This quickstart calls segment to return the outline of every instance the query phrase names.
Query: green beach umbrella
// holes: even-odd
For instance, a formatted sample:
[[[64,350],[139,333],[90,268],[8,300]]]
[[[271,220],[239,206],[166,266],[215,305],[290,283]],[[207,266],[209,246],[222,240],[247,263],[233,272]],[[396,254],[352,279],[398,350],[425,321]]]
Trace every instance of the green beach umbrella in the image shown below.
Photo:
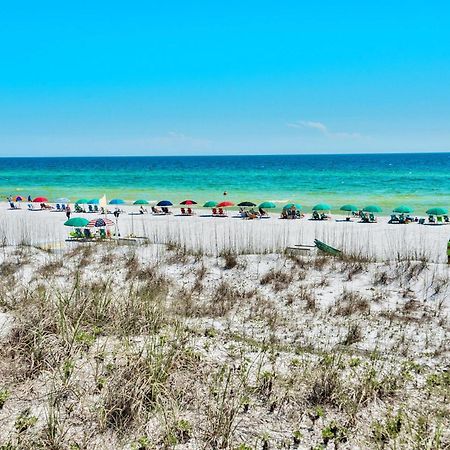
[[[318,203],[320,204],[316,204],[312,209],[314,211],[329,211],[332,209],[330,205],[325,203]]]
[[[382,208],[376,205],[370,205],[365,207],[364,206],[363,211],[366,212],[376,213],[380,213],[382,212]]]
[[[80,227],[86,227],[89,222],[87,219],[80,217],[74,217],[64,222],[64,224],[65,226],[82,228]]]
[[[207,201],[203,206],[203,207],[208,208],[216,207],[218,203],[219,202],[213,201]]]
[[[269,209],[276,208],[276,205],[272,202],[267,201],[262,203],[259,206],[259,208],[264,209]]]
[[[89,204],[89,200],[84,198],[82,199],[80,199],[74,203],[78,204]]]
[[[302,209],[302,205],[293,203],[289,203],[285,205],[284,205],[283,209],[290,209],[294,208],[298,210],[300,210]]]
[[[342,206],[341,205],[340,210],[350,212],[358,211],[358,207],[354,205],[350,204],[346,204]]]
[[[426,214],[439,216],[448,214],[448,210],[446,208],[438,207],[434,207],[429,209],[426,211]]]
[[[143,199],[138,199],[140,200],[137,200],[132,204],[137,205],[148,205],[149,203],[148,201]]]
[[[413,209],[410,207],[406,205],[401,205],[392,210],[396,213],[408,214],[413,212]]]

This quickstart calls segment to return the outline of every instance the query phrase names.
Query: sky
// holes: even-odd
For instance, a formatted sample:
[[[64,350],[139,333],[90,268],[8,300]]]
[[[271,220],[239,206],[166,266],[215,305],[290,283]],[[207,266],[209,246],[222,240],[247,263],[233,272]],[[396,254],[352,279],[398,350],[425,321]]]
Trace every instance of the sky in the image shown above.
[[[426,152],[450,151],[450,2],[400,1],[363,2],[350,0],[305,2],[301,1],[141,1],[127,2],[107,1],[43,2],[4,2],[0,16],[0,156],[153,155]]]

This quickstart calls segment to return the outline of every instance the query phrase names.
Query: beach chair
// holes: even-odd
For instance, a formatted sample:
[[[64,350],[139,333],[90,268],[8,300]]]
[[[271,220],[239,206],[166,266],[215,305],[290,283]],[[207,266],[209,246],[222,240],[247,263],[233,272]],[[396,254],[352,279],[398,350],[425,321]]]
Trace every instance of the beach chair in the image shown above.
[[[217,211],[217,209],[216,208],[212,208],[212,215],[215,216],[218,214]]]
[[[106,230],[104,228],[100,228],[99,233],[99,235],[101,239],[105,239],[106,237]]]
[[[226,216],[226,214],[222,208],[219,208],[218,213],[219,216]]]
[[[97,214],[99,212],[99,208],[98,205],[94,205],[94,210]]]
[[[434,217],[435,216],[430,215],[428,218],[429,223],[435,223],[436,221]]]
[[[94,211],[93,206],[92,205],[88,205],[88,211],[89,213],[93,213]]]
[[[83,238],[83,234],[81,229],[80,228],[76,228],[75,231],[75,237],[79,239]]]
[[[191,216],[194,215],[193,210],[190,208],[188,208],[187,211],[187,215]]]
[[[84,230],[84,237],[87,239],[91,239],[92,237],[92,235],[90,229],[86,228]]]
[[[81,207],[77,204],[75,204],[75,212],[78,213],[82,213],[83,211]]]
[[[186,211],[185,208],[180,208],[181,214],[182,215],[186,215]]]
[[[369,216],[369,222],[372,223],[376,223],[377,221],[373,213],[370,213]]]
[[[425,218],[420,218],[418,222],[418,223],[422,225],[425,224]]]
[[[444,223],[443,216],[437,216],[437,222],[438,224],[442,224]]]
[[[314,220],[321,220],[321,218],[318,212],[319,211],[313,211],[312,218]]]
[[[58,202],[56,205],[56,210],[59,211],[61,210],[60,204]]]
[[[391,214],[390,219],[388,223],[390,224],[394,224],[399,223],[399,219],[398,218],[395,214]]]
[[[444,215],[446,216],[442,216],[444,217],[444,221],[447,223],[449,223],[450,222],[449,217],[448,215]]]

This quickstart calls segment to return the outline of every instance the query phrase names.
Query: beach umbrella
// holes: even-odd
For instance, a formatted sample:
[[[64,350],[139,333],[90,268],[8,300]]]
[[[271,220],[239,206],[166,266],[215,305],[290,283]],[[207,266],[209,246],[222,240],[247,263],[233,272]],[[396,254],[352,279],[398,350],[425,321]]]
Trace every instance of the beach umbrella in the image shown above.
[[[302,205],[293,203],[289,203],[285,205],[284,204],[283,209],[290,209],[295,208],[296,210],[300,210],[302,209]]]
[[[214,201],[207,201],[203,206],[203,207],[208,208],[212,208],[217,206],[218,202]]]
[[[217,207],[222,208],[226,207],[230,207],[234,206],[234,203],[230,201],[224,201],[222,202],[218,204],[217,203]]]
[[[276,205],[272,202],[267,201],[262,203],[259,206],[259,208],[264,209],[269,209],[276,208]]]
[[[312,209],[314,211],[329,211],[332,209],[330,205],[325,203],[318,203],[320,204],[316,204]]]
[[[180,205],[195,205],[198,203],[192,200],[185,200],[181,202]]]
[[[91,202],[87,199],[83,198],[75,202],[75,204],[88,204]]]
[[[376,213],[380,213],[382,212],[382,208],[376,205],[370,205],[365,207],[364,206],[363,211],[366,212]]]
[[[68,203],[71,201],[67,198],[57,198],[54,203]]]
[[[137,205],[147,205],[150,203],[146,200],[142,199],[138,200],[137,200],[132,204]]]
[[[112,226],[114,225],[114,222],[109,219],[105,218],[98,218],[96,219],[92,219],[92,220],[88,222],[87,227],[91,228],[96,227],[96,228]]]
[[[89,222],[87,219],[80,217],[74,217],[64,222],[65,227],[66,226],[81,228],[87,226]]]
[[[93,198],[95,199],[91,199],[86,202],[89,204],[94,205],[98,205],[100,200],[97,198]]]
[[[44,203],[48,202],[48,199],[45,197],[37,197],[32,201],[35,203]]]
[[[248,201],[244,201],[240,203],[236,206],[243,207],[255,207],[256,205],[255,203]]]
[[[114,205],[121,205],[125,204],[125,201],[121,199],[111,199],[113,200],[109,201],[109,204]]]
[[[392,210],[396,213],[408,214],[413,212],[413,209],[410,207],[406,205],[401,205]]]
[[[19,202],[23,201],[23,197],[19,196],[16,196],[14,199],[15,202]]]
[[[158,206],[162,207],[173,206],[172,202],[168,200],[162,200],[158,202],[157,205]]]
[[[435,207],[428,209],[426,212],[426,214],[430,215],[434,215],[438,216],[442,215],[446,215],[448,214],[448,210],[446,208],[440,207]]]
[[[341,205],[340,210],[348,212],[358,211],[358,207],[354,205],[350,204],[346,204],[342,206]]]

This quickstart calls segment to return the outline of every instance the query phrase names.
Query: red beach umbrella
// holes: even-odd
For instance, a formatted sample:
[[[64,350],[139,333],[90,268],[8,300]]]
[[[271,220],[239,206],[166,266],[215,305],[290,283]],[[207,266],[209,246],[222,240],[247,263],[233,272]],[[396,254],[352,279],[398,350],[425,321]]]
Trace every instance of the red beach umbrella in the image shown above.
[[[35,203],[44,203],[48,202],[48,199],[45,197],[37,197],[32,201]]]
[[[198,203],[192,200],[185,200],[181,202],[180,205],[194,205]]]
[[[234,203],[230,201],[224,201],[220,203],[216,206],[219,208],[230,207],[234,206]]]

